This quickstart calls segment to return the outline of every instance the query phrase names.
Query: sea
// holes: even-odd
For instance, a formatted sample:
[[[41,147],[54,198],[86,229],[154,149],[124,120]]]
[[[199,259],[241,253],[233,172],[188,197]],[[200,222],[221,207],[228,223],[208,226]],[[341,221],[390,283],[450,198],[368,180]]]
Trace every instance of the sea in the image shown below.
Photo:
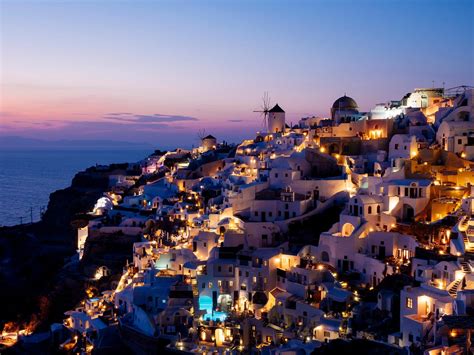
[[[104,164],[128,162],[136,162],[150,155],[153,150],[0,150],[0,226],[8,226],[40,220],[41,211],[47,207],[50,193],[70,186],[72,179],[76,173],[96,164]]]

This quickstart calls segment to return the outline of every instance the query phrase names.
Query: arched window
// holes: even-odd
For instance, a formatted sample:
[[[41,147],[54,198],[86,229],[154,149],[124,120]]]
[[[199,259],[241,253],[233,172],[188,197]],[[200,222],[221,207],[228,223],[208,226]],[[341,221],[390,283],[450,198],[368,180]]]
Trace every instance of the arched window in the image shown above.
[[[329,262],[330,260],[329,261],[329,256],[328,252],[324,251],[321,254],[321,260],[324,262]]]
[[[380,214],[381,210],[380,205],[377,205],[377,214]]]
[[[372,206],[369,206],[368,209],[368,214],[372,214]]]

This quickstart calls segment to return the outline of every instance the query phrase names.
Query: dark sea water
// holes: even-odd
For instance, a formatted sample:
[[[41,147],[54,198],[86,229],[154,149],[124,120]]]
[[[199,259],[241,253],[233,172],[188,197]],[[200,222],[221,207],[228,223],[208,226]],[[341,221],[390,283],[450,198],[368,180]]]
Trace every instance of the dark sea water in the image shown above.
[[[0,225],[12,225],[19,224],[21,220],[25,223],[30,222],[30,207],[33,212],[33,221],[38,221],[40,217],[40,209],[47,206],[50,193],[69,186],[74,175],[78,172],[96,164],[104,164],[140,161],[153,151],[137,150],[120,151],[116,150],[66,150],[62,151],[56,150],[0,150]]]

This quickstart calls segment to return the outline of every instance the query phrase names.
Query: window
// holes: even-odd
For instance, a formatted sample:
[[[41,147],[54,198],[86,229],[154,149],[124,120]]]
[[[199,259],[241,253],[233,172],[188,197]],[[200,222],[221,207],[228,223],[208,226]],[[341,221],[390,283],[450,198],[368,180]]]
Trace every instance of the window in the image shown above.
[[[380,205],[377,205],[377,214],[380,214],[381,210]]]
[[[369,206],[368,209],[368,214],[372,214],[372,206]]]
[[[272,213],[273,212],[269,211],[269,217],[272,217]]]
[[[399,148],[399,144],[395,144],[395,150],[398,150]]]
[[[278,178],[278,173],[275,173],[274,177],[275,175],[275,178]]]
[[[258,216],[258,211],[255,211],[254,214],[257,218]]]
[[[230,267],[228,268],[229,272],[232,272],[232,266],[228,266]]]
[[[406,300],[406,307],[412,309],[413,307],[413,299],[409,297],[407,297]]]
[[[205,241],[203,244],[204,247],[207,247],[207,243]]]
[[[458,139],[458,143],[459,145],[462,144],[462,139]]]
[[[220,266],[218,266],[218,272],[221,272],[222,271],[222,267]]]
[[[328,331],[324,331],[324,337],[330,338],[328,337],[330,337],[330,333]]]
[[[208,285],[209,288],[212,288],[213,286],[212,282],[209,282]]]

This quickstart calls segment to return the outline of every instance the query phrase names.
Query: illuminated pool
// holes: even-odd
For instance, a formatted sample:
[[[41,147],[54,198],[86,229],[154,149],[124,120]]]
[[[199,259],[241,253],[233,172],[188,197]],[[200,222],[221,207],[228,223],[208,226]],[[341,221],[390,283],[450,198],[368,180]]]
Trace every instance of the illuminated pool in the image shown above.
[[[217,311],[213,311],[212,302],[212,301],[211,297],[207,296],[200,296],[199,299],[199,309],[202,310],[206,310],[206,314],[202,316],[204,320],[223,321],[227,318],[227,313],[225,312]]]

